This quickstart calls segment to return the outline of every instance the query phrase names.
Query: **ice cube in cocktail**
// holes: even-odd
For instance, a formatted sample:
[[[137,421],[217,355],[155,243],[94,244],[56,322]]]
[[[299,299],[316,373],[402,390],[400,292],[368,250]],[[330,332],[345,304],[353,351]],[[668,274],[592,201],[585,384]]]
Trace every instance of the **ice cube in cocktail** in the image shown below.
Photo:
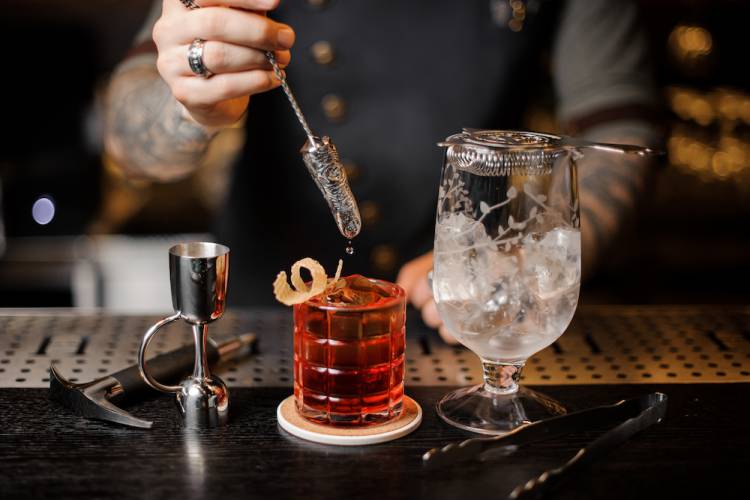
[[[405,340],[405,293],[399,286],[383,281],[353,275],[339,280],[324,292],[301,304],[294,304],[294,391],[297,408],[301,415],[315,422],[338,425],[364,425],[386,421],[400,414],[402,408]]]

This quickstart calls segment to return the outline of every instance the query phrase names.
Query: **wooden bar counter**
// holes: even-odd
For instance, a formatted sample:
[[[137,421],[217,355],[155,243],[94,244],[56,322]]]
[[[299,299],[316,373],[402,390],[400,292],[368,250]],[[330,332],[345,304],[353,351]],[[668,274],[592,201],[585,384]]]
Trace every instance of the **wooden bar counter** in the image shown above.
[[[413,434],[387,444],[348,448],[314,444],[292,437],[276,425],[276,407],[291,391],[289,311],[237,311],[214,325],[217,338],[253,330],[259,337],[258,351],[250,357],[221,367],[218,371],[231,387],[231,418],[228,427],[192,432],[181,428],[172,397],[155,397],[126,409],[137,416],[155,421],[150,431],[77,418],[47,397],[45,370],[53,359],[64,374],[86,381],[128,365],[145,326],[155,318],[61,311],[10,310],[0,313],[0,498],[213,498],[321,498],[504,498],[515,486],[563,463],[602,432],[590,431],[529,445],[508,456],[431,471],[422,470],[421,455],[427,449],[467,438],[468,434],[444,424],[434,413],[434,402],[454,387],[478,382],[479,372],[475,356],[466,350],[444,346],[415,320],[408,325],[407,393],[424,407],[424,422]],[[524,382],[576,410],[658,390],[670,396],[667,419],[637,436],[557,489],[554,498],[747,498],[744,476],[750,464],[750,433],[747,429],[750,370],[750,309],[733,307],[607,307],[581,308],[570,330],[555,344],[529,361]],[[157,349],[167,350],[190,339],[177,327]]]

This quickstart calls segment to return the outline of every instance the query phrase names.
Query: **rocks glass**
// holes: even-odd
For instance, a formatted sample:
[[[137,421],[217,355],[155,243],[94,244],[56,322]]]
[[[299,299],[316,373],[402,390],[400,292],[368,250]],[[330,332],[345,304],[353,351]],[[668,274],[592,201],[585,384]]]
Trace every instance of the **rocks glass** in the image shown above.
[[[402,409],[405,341],[405,293],[398,285],[356,275],[344,278],[338,289],[294,306],[294,395],[297,409],[302,416],[317,423],[336,425],[367,425],[385,422],[399,415]]]

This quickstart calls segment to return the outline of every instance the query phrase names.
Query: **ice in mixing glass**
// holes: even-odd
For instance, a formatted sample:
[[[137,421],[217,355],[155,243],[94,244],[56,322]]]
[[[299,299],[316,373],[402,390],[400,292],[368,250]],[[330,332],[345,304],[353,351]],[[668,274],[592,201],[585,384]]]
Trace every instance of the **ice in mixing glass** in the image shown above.
[[[512,242],[499,244],[487,235],[483,224],[457,212],[446,217],[436,225],[435,283],[441,317],[459,340],[482,358],[507,362],[522,361],[555,341],[571,321],[577,305],[581,276],[580,257],[581,247],[580,230],[570,227],[555,227],[528,233]]]

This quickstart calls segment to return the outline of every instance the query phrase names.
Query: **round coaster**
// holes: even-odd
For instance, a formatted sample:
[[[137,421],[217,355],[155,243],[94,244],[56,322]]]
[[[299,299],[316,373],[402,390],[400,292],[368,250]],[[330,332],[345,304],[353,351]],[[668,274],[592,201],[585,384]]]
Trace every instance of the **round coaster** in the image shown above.
[[[422,418],[422,410],[418,403],[407,396],[403,396],[403,409],[400,416],[386,423],[364,427],[337,427],[318,424],[305,419],[297,412],[294,401],[294,396],[289,396],[278,405],[277,412],[277,419],[280,426],[289,433],[306,440],[319,443],[347,446],[354,446],[381,443],[397,439],[411,433],[420,425]]]

